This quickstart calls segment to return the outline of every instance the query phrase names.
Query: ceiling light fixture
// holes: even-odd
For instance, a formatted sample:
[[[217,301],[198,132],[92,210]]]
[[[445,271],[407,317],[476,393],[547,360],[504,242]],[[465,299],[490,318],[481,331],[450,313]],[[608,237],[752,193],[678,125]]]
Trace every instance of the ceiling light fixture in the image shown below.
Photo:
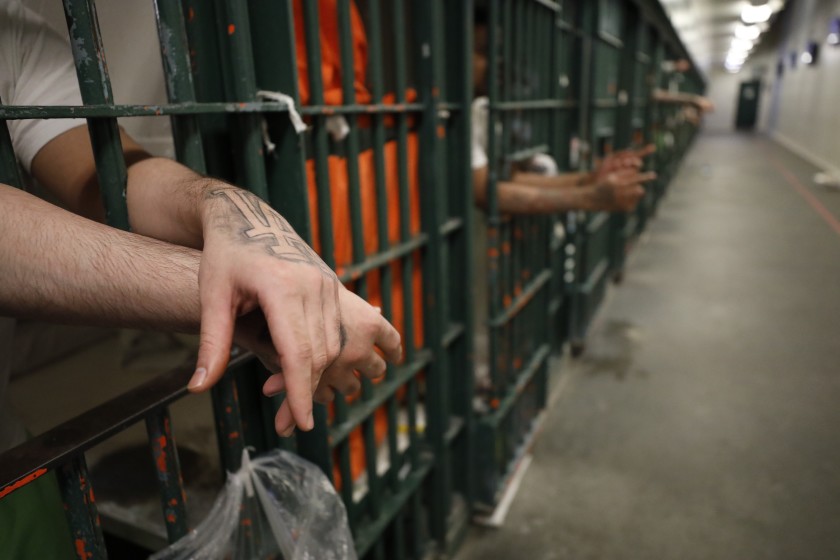
[[[735,28],[735,37],[739,39],[754,41],[760,37],[761,33],[761,29],[756,25],[750,25],[748,26],[740,24]]]
[[[747,24],[755,24],[769,21],[773,13],[773,9],[768,3],[760,5],[751,5],[751,4],[744,6],[741,15],[743,22]]]
[[[735,51],[749,52],[754,46],[754,42],[750,40],[746,39],[741,39],[736,37],[732,39],[730,50]]]

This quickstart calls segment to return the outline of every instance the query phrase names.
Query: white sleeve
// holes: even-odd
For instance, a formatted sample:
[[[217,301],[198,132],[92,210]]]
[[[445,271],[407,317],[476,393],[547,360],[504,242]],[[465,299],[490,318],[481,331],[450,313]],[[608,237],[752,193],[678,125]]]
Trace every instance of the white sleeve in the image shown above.
[[[13,76],[11,99],[3,99],[3,103],[11,105],[82,105],[81,99],[69,41],[47,25],[42,18],[18,2],[12,2],[9,7],[10,23],[14,45],[12,50],[14,58],[11,62]],[[29,173],[32,161],[41,148],[51,140],[65,131],[85,124],[85,119],[32,119],[32,120],[7,120],[15,152],[22,165]]]
[[[489,165],[487,153],[488,140],[487,136],[488,120],[488,101],[486,97],[479,97],[473,101],[471,109],[471,145],[471,165],[472,169],[480,169]]]

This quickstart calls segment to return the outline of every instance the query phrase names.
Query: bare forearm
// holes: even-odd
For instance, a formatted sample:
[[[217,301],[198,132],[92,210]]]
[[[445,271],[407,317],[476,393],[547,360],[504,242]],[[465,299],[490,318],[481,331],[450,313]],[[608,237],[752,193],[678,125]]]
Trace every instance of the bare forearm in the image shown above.
[[[511,214],[549,214],[573,210],[586,210],[590,208],[590,195],[585,189],[551,189],[513,182],[499,182],[497,191],[500,212]]]
[[[565,173],[558,175],[544,175],[526,172],[515,172],[512,177],[513,182],[539,187],[556,188],[566,188],[584,186],[593,182],[592,173],[584,172]]]
[[[5,185],[0,186],[0,312],[14,316],[37,318],[60,322],[152,328],[193,332],[198,330],[200,314],[197,278],[200,254],[196,251],[171,245],[111,228],[79,217]]]
[[[658,89],[653,92],[653,99],[661,103],[684,104],[697,104],[698,96],[686,93],[676,93],[664,90]]]
[[[153,238],[188,247],[201,248],[203,244],[201,208],[212,185],[217,184],[216,180],[206,178],[175,161],[165,158],[156,157],[141,161],[131,166],[128,172],[127,203],[132,231]]]
[[[511,181],[498,181],[497,186],[497,198],[500,212],[514,214],[548,214],[570,210],[585,209],[590,209],[591,203],[591,194],[588,188],[575,189],[559,188],[548,188]],[[484,208],[488,208],[488,178],[487,167],[473,169],[473,189],[475,201],[478,206]]]

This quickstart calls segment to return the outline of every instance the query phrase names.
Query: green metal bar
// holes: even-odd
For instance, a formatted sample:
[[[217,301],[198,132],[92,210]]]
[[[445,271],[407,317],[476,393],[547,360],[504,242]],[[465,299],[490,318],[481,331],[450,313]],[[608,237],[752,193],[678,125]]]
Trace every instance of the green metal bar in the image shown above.
[[[220,18],[217,22],[218,32],[223,38],[223,65],[223,70],[228,99],[239,102],[256,101],[257,88],[247,3],[243,0],[216,0],[215,4]],[[240,183],[264,200],[269,201],[269,197],[265,165],[263,158],[263,147],[261,119],[258,115],[243,114],[234,119],[234,144],[233,149],[241,178]]]
[[[281,92],[291,96],[296,106],[301,106],[297,81],[296,52],[292,1],[252,0],[248,4],[253,44],[256,79],[263,89]],[[265,116],[269,135],[276,144],[276,151],[266,157],[269,195],[272,205],[283,213],[293,227],[305,241],[312,243],[312,228],[309,211],[309,197],[305,169],[304,137],[296,131],[287,117],[280,115]],[[308,432],[298,432],[296,436],[297,452],[317,464],[332,482],[334,475],[331,450],[327,437],[328,423],[327,408],[317,404],[313,410],[315,428]],[[327,238],[322,234],[321,252],[326,264],[334,269],[331,229]],[[325,205],[329,211],[329,200]]]
[[[113,105],[113,96],[95,8],[93,0],[64,0],[64,8],[82,99],[85,104]],[[88,119],[88,125],[99,184],[105,208],[107,223],[121,229],[129,229],[128,213],[126,203],[127,172],[122,149],[119,130],[116,120],[112,119]]]
[[[497,149],[496,135],[491,133],[488,136],[487,212],[488,220],[487,242],[488,250],[488,274],[489,316],[494,317],[502,312],[502,294],[500,262],[499,253],[501,251],[498,191],[499,171],[497,162],[493,160]],[[499,40],[497,24],[500,20],[500,0],[489,0],[489,11],[488,40],[489,45],[487,79],[487,89],[489,102],[487,131],[495,131],[496,116],[495,107],[499,103],[498,71],[499,61],[496,46]],[[500,357],[500,338],[497,330],[491,328],[489,334],[490,339],[489,350],[489,366],[491,379],[490,398],[491,402],[496,398],[496,390],[499,380],[498,362]],[[512,58],[508,58],[504,64],[512,66]],[[512,86],[504,85],[507,93]],[[508,76],[512,79],[513,73],[512,68]],[[507,131],[510,126],[505,126],[503,130]],[[508,16],[504,21],[512,21]],[[507,32],[505,39],[511,37]]]
[[[332,226],[332,207],[327,159],[328,150],[326,122],[322,115],[318,115],[313,121],[315,177],[318,200],[319,229],[321,244],[321,254],[328,266],[335,268],[334,233]],[[319,2],[303,2],[307,56],[307,67],[311,96],[310,102],[314,105],[322,105],[324,101],[324,90],[321,66]]]
[[[171,544],[186,535],[188,531],[184,489],[175,439],[172,435],[170,417],[167,407],[162,407],[149,414],[146,418],[146,428],[156,468],[156,474],[161,494],[161,500],[168,540]]]
[[[347,118],[350,130],[345,142],[347,153],[346,161],[349,185],[349,204],[351,223],[352,249],[354,264],[365,260],[364,234],[359,173],[359,144],[356,116],[350,115]],[[353,43],[350,20],[351,16],[350,0],[339,0],[337,7],[340,53],[342,73],[342,94],[344,103],[352,104],[356,102],[354,80],[355,82]],[[374,518],[379,517],[382,502],[381,493],[381,485],[377,471],[377,449],[375,431],[375,418],[369,415],[362,423],[368,486],[366,501],[368,514]],[[373,395],[373,385],[369,379],[362,379],[362,401],[369,401]],[[364,299],[368,299],[367,279],[363,276],[358,279],[355,285],[357,293]]]
[[[421,485],[434,465],[432,456],[426,455],[421,458],[419,463],[402,483],[400,490],[395,494],[390,496],[386,506],[377,518],[367,525],[355,535],[356,548],[360,558],[364,557],[380,540],[380,536],[396,513],[404,506],[409,499],[419,499],[419,490]],[[412,557],[419,559],[424,557],[419,551]]]
[[[74,541],[76,554],[79,560],[103,560],[107,558],[107,553],[98,513],[84,455],[79,454],[56,470],[57,478],[63,499],[65,511]]]
[[[447,531],[446,522],[449,514],[451,501],[450,460],[451,453],[446,443],[445,434],[449,425],[448,377],[449,371],[449,356],[441,344],[449,316],[448,295],[446,291],[448,250],[446,239],[439,234],[447,210],[447,198],[445,190],[443,140],[439,134],[440,119],[437,104],[446,94],[441,68],[444,54],[440,34],[443,22],[440,1],[414,4],[415,39],[420,46],[416,67],[418,88],[422,102],[426,104],[420,126],[420,185],[422,196],[422,218],[424,231],[433,232],[423,262],[423,287],[427,295],[424,299],[424,330],[426,343],[436,359],[426,371],[426,439],[437,459],[430,480],[430,533],[439,546],[446,542]]]
[[[385,134],[383,116],[378,114],[373,116],[374,156],[374,167],[375,175],[378,245],[378,252],[387,251],[390,245],[389,234],[389,209],[385,167]],[[384,94],[383,78],[381,9],[379,0],[368,0],[369,76],[374,104],[381,102]],[[396,489],[399,483],[398,462],[397,424],[398,404],[396,398],[390,398],[387,403],[387,427],[389,458],[388,483],[392,490]],[[393,320],[393,292],[394,282],[392,270],[390,264],[380,269],[380,280],[383,316],[389,320]],[[389,364],[386,376],[392,376],[394,368]],[[398,540],[402,538],[401,534],[397,533]],[[395,526],[400,526],[398,519]]]
[[[155,0],[154,5],[168,99],[170,103],[196,103],[196,98],[189,56],[189,49],[181,5],[177,2]],[[197,118],[185,115],[172,117],[172,127],[176,156],[179,161],[185,162],[196,171],[200,173],[206,172],[206,167],[198,122]]]
[[[13,150],[13,145],[6,122],[0,119],[0,183],[20,188],[22,184],[16,157]],[[0,98],[0,109],[2,109],[2,101]]]
[[[538,292],[544,289],[546,285],[550,282],[552,273],[550,270],[546,269],[540,272],[527,286],[522,289],[521,293],[514,298],[502,314],[491,319],[491,325],[495,328],[501,328],[509,323],[530,303]],[[529,243],[529,245],[536,245],[536,243]]]
[[[396,116],[397,136],[397,164],[399,195],[400,239],[404,243],[411,238],[411,196],[408,171],[408,123],[406,114],[402,113]],[[403,289],[404,347],[406,364],[416,360],[414,318],[414,282],[413,273],[414,267],[413,252],[400,259]],[[407,84],[406,31],[404,4],[401,0],[396,0],[392,3],[395,52],[394,65],[395,92],[397,103],[404,103]],[[419,449],[420,443],[417,431],[417,411],[419,407],[419,394],[417,378],[413,376],[407,382],[406,400],[409,441],[408,456],[412,471],[418,473],[421,466]],[[421,496],[417,492],[410,498],[409,513],[412,520],[409,537],[414,558],[420,558],[424,542],[420,527],[422,514]]]
[[[325,123],[326,112],[319,112],[313,118],[314,155],[316,188],[318,199],[319,235],[321,242],[321,255],[327,265],[335,269],[334,233],[332,226],[332,207],[327,159],[328,152],[327,133]],[[311,103],[320,106],[324,101],[324,88],[321,70],[320,31],[320,18],[318,2],[302,2],[307,53],[307,69],[310,87]],[[339,458],[339,470],[342,482],[341,493],[346,506],[351,510],[353,503],[353,485],[349,443],[346,438],[340,441],[333,441]],[[348,414],[346,402],[343,397],[337,396],[334,405],[335,415],[334,424],[345,422]],[[311,107],[301,107],[305,111]],[[343,277],[342,282],[348,280]],[[308,440],[307,436],[302,442]]]
[[[233,102],[186,102],[152,105],[138,105],[96,104],[69,106],[22,106],[10,105],[0,106],[0,119],[8,120],[73,118],[103,118],[181,115],[274,113],[288,113],[288,106],[282,102],[249,100]],[[423,108],[421,104],[411,103],[396,104],[350,105],[335,106],[325,105],[313,105],[297,108],[300,114],[306,116],[319,116],[342,115],[419,113]]]
[[[334,423],[330,430],[330,439],[335,445],[346,439],[354,429],[360,425],[380,406],[393,396],[396,391],[407,381],[415,376],[432,362],[431,354],[427,351],[420,351],[412,363],[395,367],[393,376],[378,384],[372,388],[370,397],[351,408],[346,419],[339,423]]]
[[[515,383],[501,400],[499,406],[490,414],[482,417],[481,422],[485,423],[489,422],[497,426],[510,412],[519,399],[524,389],[532,380],[549,357],[550,353],[550,349],[548,345],[542,345],[536,350],[527,364],[526,363],[517,376]]]

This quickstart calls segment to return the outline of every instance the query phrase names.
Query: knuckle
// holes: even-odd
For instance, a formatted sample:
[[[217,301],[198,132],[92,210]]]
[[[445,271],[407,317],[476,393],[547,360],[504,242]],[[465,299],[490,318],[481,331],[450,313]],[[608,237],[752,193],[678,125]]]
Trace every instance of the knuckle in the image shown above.
[[[322,372],[326,369],[330,362],[327,352],[322,352],[313,356],[312,361],[312,365],[313,371]]]
[[[304,362],[309,362],[313,361],[313,351],[311,345],[304,343],[300,343],[297,347],[293,352],[292,355],[293,360],[299,363]]]

